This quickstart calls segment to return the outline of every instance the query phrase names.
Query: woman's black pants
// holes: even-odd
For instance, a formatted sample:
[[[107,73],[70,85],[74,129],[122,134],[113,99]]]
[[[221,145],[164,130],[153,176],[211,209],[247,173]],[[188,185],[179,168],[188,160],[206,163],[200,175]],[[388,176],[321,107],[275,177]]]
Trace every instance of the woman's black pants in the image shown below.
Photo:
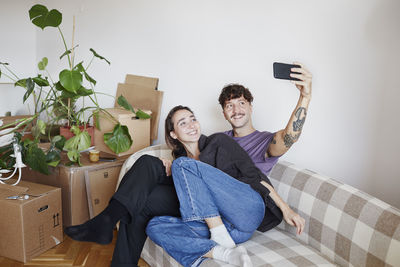
[[[127,267],[136,266],[140,257],[147,236],[145,231],[149,220],[155,216],[169,215],[173,216],[180,217],[179,208],[179,203],[171,176],[166,176],[166,172],[162,162],[159,158],[147,155],[142,155],[134,164],[131,168],[124,176],[113,198],[121,203],[125,206],[129,213],[121,219],[118,234],[111,265],[113,267]]]

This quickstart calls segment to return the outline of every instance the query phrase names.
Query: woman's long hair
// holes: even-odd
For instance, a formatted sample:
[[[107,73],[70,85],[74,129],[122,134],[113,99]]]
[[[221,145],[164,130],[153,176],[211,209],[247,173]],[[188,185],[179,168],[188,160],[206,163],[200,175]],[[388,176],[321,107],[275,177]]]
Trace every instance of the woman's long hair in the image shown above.
[[[166,143],[172,150],[172,155],[175,159],[181,156],[186,156],[186,151],[183,145],[179,140],[175,139],[174,139],[170,136],[170,132],[175,130],[174,129],[174,124],[172,120],[172,118],[177,111],[182,110],[186,110],[192,113],[193,114],[192,110],[186,106],[178,105],[171,109],[167,116],[165,120],[165,139]]]

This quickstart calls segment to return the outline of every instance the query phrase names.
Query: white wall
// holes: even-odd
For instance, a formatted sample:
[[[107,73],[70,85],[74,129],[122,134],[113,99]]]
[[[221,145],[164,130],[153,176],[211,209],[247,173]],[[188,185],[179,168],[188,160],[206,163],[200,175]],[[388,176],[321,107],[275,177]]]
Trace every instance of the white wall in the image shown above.
[[[123,82],[126,73],[160,77],[159,89],[165,92],[161,121],[172,106],[182,104],[190,106],[196,113],[206,134],[230,128],[222,116],[217,100],[221,88],[227,83],[238,82],[250,88],[255,97],[253,122],[259,130],[277,131],[285,126],[298,98],[297,89],[290,83],[272,79],[272,65],[274,61],[290,62],[296,60],[303,62],[313,72],[313,97],[302,137],[283,158],[287,160],[355,186],[400,208],[400,175],[399,158],[400,142],[396,135],[400,129],[396,105],[400,95],[398,79],[400,36],[400,2],[395,0],[379,0],[329,1],[325,0],[289,1],[269,1],[209,0],[199,1],[177,0],[164,1],[160,0],[68,1],[43,1],[51,8],[58,8],[64,15],[63,30],[69,44],[71,43],[72,15],[76,15],[76,26],[75,43],[79,43],[77,57],[87,62],[90,58],[89,48],[93,48],[112,62],[111,66],[99,61],[93,63],[93,68],[88,72],[99,81],[97,90],[115,95],[117,82]],[[37,29],[37,61],[46,56],[50,58],[49,68],[60,71],[57,58],[63,51],[57,31],[47,29],[43,32]],[[105,97],[100,100],[104,107],[112,107],[113,99]],[[161,122],[158,142],[163,142],[163,126]]]
[[[8,67],[20,78],[30,77],[34,72],[36,57],[36,35],[34,30],[34,26],[30,23],[27,6],[28,7],[34,2],[30,0],[23,1],[5,0],[0,0],[0,23],[1,27],[0,34],[0,62],[5,62],[10,64]],[[8,110],[14,115],[30,114],[34,110],[33,102],[27,101],[24,106],[22,99],[26,89],[19,87],[13,87],[13,81],[5,75],[10,73],[2,73],[0,80],[0,116],[4,116]],[[4,66],[1,66],[2,72],[5,72]]]

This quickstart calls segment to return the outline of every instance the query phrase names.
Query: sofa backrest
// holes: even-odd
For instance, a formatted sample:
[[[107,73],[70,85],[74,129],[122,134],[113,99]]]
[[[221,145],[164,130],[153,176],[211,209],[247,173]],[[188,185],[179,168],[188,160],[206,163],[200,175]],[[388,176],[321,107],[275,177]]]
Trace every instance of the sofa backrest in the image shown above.
[[[133,154],[126,160],[121,168],[118,180],[116,187],[116,189],[118,188],[121,181],[126,172],[131,168],[135,161],[143,155],[149,155],[154,156],[160,158],[172,159],[171,148],[170,150],[166,144],[162,144],[158,145],[150,146],[138,151]]]
[[[306,220],[305,231],[298,238],[316,249],[338,265],[347,266],[400,266],[400,211],[380,200],[350,186],[308,170],[302,169],[288,162],[279,161],[274,167],[269,175],[271,181],[279,195],[297,212]],[[284,222],[277,226],[295,234],[295,229]]]

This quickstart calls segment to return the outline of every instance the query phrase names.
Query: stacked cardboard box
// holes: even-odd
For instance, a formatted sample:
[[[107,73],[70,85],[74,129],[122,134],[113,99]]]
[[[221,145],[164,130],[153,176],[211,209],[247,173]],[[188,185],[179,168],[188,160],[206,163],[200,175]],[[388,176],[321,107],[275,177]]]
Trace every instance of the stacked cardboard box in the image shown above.
[[[125,83],[119,83],[118,86],[116,95],[117,99],[120,95],[123,95],[133,107],[138,108],[145,110],[150,110],[152,115],[151,120],[151,128],[150,137],[151,141],[157,140],[161,108],[163,96],[163,92],[158,90],[158,78],[154,78],[134,75],[128,74],[126,76]],[[116,102],[114,106],[119,106]]]
[[[96,150],[102,151],[116,156],[121,156],[133,154],[135,152],[150,145],[150,119],[140,119],[136,118],[135,114],[130,111],[125,110],[120,108],[107,108],[106,111],[110,114],[122,125],[127,126],[130,135],[132,140],[132,145],[130,149],[126,151],[117,154],[112,151],[104,142],[104,133],[112,132],[115,125],[114,121],[110,120],[109,115],[102,111],[98,115],[98,121],[100,126],[100,130],[96,128],[94,137]],[[144,110],[147,114],[151,115],[151,111]]]
[[[99,113],[100,130],[96,129],[95,132],[95,145],[97,150],[103,151],[117,156],[130,155],[137,151],[150,145],[152,141],[156,140],[158,135],[158,130],[163,93],[164,92],[158,90],[158,78],[147,77],[128,74],[126,76],[125,83],[119,83],[117,88],[116,99],[120,96],[123,95],[134,108],[143,110],[145,112],[151,115],[151,120],[143,120],[136,118],[132,112],[126,111],[119,108],[109,109],[105,110],[114,116],[113,117],[123,125],[126,125],[133,140],[133,145],[128,151],[117,154],[113,153],[106,145],[103,138],[104,133],[112,132],[114,123],[103,113]],[[117,101],[115,103],[115,107],[119,106]]]

